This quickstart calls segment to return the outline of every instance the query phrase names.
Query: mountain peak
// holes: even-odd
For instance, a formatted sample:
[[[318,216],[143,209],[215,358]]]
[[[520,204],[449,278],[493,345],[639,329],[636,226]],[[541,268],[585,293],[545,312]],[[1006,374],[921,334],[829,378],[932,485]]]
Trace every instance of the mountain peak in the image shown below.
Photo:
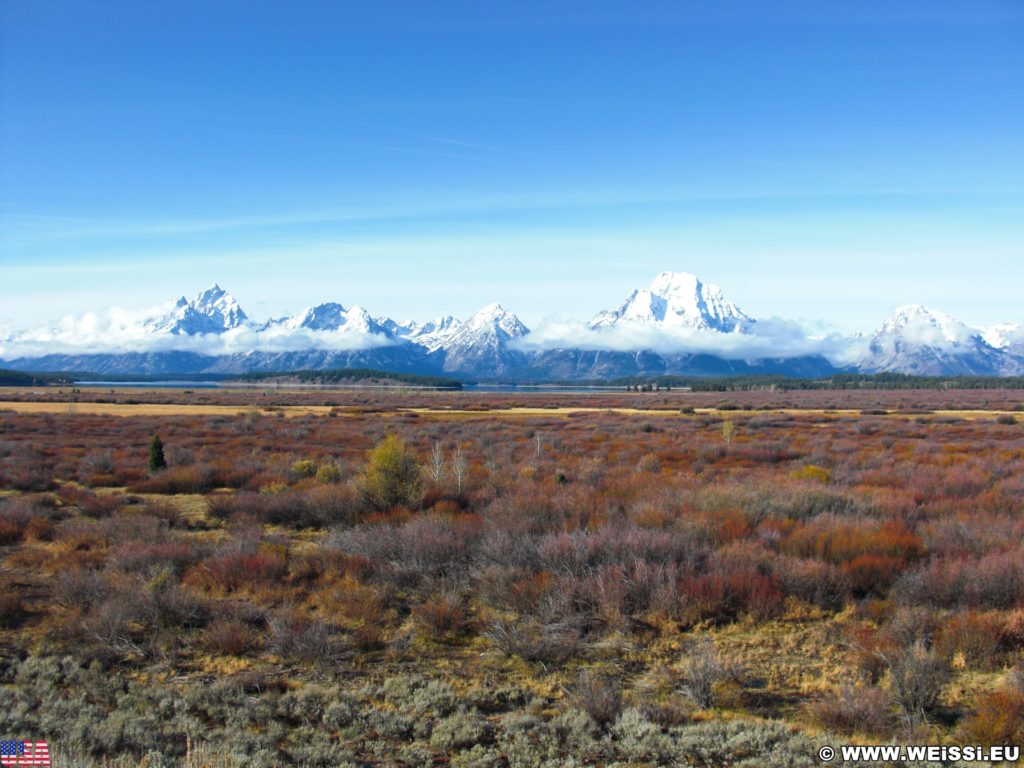
[[[878,336],[891,335],[901,335],[913,342],[931,343],[936,342],[961,343],[980,334],[945,312],[919,304],[908,304],[900,307],[885,321],[878,332]]]
[[[590,324],[592,328],[610,327],[622,324],[637,324],[669,329],[712,330],[722,332],[744,331],[753,321],[734,304],[726,300],[719,286],[703,283],[693,273],[665,271],[657,275],[647,289],[635,290],[616,310],[607,310],[594,317]]]
[[[304,327],[313,330],[333,330],[344,323],[344,315],[347,311],[345,307],[339,303],[333,302],[325,302],[310,307],[298,315],[283,319],[283,323],[289,327],[296,328]]]
[[[899,307],[882,325],[870,340],[866,354],[858,363],[858,369],[871,373],[883,371],[931,376],[960,375],[995,375],[1012,373],[1017,365],[986,342],[981,333],[946,313],[920,304],[910,304]]]
[[[494,302],[483,307],[471,316],[474,318],[488,319],[499,318],[507,314],[507,311],[502,307],[500,303]]]
[[[462,327],[474,331],[493,329],[501,332],[510,337],[519,337],[527,334],[528,330],[515,314],[506,310],[498,303],[491,303],[477,311]]]
[[[513,314],[496,302],[482,308],[461,325],[454,321],[447,321],[448,329],[433,335],[432,349],[444,354],[443,369],[450,372],[467,372],[482,369],[492,371],[497,375],[503,375],[524,365],[526,360],[522,353],[510,346],[511,342],[529,333],[528,328]]]
[[[336,302],[326,302],[311,307],[298,314],[275,321],[278,325],[292,330],[303,329],[325,333],[372,334],[393,338],[396,333],[385,323],[392,322],[385,319],[374,319],[365,308],[357,304],[348,307]]]
[[[403,338],[425,347],[428,351],[433,352],[442,347],[450,336],[457,332],[463,324],[451,315],[440,316],[421,324],[410,321],[395,325],[401,329],[397,334]]]
[[[679,294],[691,295],[699,291],[702,284],[699,278],[694,274],[686,272],[679,272],[665,271],[658,274],[651,283],[649,289],[653,294],[666,297]]]
[[[191,335],[211,333],[218,334],[245,324],[248,319],[246,314],[233,296],[215,283],[190,301],[183,296],[176,301],[168,312],[161,316],[153,317],[144,324],[152,330],[177,335]]]

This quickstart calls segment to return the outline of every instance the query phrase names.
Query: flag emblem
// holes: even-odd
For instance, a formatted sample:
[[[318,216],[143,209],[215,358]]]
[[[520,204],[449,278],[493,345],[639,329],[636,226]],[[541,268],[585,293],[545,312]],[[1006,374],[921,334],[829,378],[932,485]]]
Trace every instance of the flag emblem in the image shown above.
[[[43,766],[48,768],[51,764],[48,743],[44,741],[2,740],[0,744],[0,766]]]

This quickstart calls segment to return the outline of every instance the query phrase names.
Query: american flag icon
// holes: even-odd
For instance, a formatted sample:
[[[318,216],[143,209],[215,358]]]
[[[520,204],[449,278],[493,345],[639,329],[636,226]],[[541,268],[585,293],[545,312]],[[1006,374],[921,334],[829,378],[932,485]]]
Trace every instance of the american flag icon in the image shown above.
[[[0,743],[0,766],[51,766],[49,749],[47,741],[3,740]]]

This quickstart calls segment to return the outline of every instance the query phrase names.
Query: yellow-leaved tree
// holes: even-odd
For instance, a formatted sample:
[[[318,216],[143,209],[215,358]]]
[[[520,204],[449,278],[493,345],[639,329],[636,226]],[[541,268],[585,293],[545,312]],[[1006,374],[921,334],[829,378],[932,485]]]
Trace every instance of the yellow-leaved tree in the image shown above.
[[[361,486],[364,502],[372,509],[383,512],[391,511],[397,507],[414,508],[422,499],[422,482],[421,471],[414,450],[401,438],[396,435],[389,435],[371,450],[363,473]]]

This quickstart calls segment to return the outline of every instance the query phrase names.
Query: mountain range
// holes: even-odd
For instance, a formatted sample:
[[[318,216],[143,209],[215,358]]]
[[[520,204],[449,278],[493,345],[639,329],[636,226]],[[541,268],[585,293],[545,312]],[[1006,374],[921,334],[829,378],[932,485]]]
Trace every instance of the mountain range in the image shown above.
[[[1024,327],[1013,322],[977,330],[940,311],[919,305],[902,306],[871,335],[812,336],[793,323],[775,318],[753,319],[725,297],[722,290],[686,272],[662,272],[645,288],[633,290],[618,307],[597,313],[589,322],[545,323],[531,332],[511,311],[491,303],[463,321],[447,315],[422,323],[376,316],[360,306],[327,301],[290,316],[258,322],[247,315],[234,297],[216,284],[189,299],[184,296],[153,311],[134,315],[122,310],[65,318],[51,325],[11,333],[0,339],[0,367],[22,370],[137,375],[263,371],[364,367],[411,373],[444,374],[473,379],[534,380],[601,379],[640,375],[729,375],[774,374],[813,378],[838,371],[893,372],[923,375],[1018,375],[1024,373]]]

